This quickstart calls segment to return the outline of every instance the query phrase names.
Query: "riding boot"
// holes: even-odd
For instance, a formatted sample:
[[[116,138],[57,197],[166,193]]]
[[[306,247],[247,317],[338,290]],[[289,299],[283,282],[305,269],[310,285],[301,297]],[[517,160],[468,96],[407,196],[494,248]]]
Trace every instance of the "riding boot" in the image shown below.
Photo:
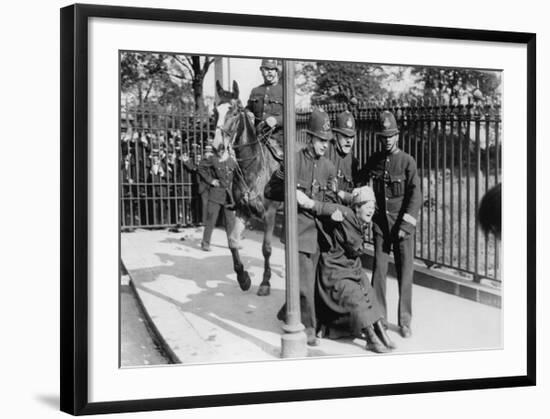
[[[365,335],[366,343],[366,349],[376,353],[385,353],[390,352],[390,349],[385,346],[380,340],[374,330],[373,326],[371,325],[363,329]]]
[[[269,141],[269,146],[273,152],[275,158],[280,161],[283,161],[284,157],[284,153],[282,147],[282,146],[276,139],[272,138],[271,138],[267,141]]]
[[[317,346],[320,344],[320,340],[316,335],[315,328],[311,327],[307,327],[305,331],[306,333],[307,345],[310,346]]]
[[[396,349],[396,345],[395,344],[388,335],[384,326],[381,320],[378,320],[378,321],[374,323],[374,330],[376,334],[380,339],[381,341],[387,348],[392,349]]]

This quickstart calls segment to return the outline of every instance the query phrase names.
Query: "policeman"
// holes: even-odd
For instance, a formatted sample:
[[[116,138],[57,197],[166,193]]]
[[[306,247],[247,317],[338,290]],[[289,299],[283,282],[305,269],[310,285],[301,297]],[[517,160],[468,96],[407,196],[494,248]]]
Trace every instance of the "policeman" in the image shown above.
[[[329,142],[332,137],[329,117],[323,110],[317,109],[312,111],[309,123],[308,136],[308,145],[297,153],[296,168],[297,188],[314,200],[323,201],[332,195],[331,200],[335,200],[336,186],[336,171],[333,165],[324,155],[329,146]],[[314,346],[319,344],[316,334],[316,319],[314,299],[315,293],[315,279],[320,251],[318,240],[318,230],[321,226],[312,213],[299,207],[297,220],[298,234],[299,268],[299,277],[301,320],[306,328],[307,341],[309,345]],[[275,171],[266,187],[264,194],[267,198],[280,201],[284,200],[284,173],[282,168]],[[286,308],[284,305],[276,316],[281,320],[285,321]]]
[[[398,148],[399,132],[394,114],[385,110],[380,116],[381,131],[376,134],[382,146],[382,151],[373,154],[362,169],[358,178],[361,183],[371,181],[376,197],[377,207],[373,220],[375,255],[372,284],[378,299],[382,306],[385,318],[387,319],[386,290],[386,280],[389,254],[393,249],[399,289],[398,320],[401,335],[406,338],[411,336],[413,260],[414,233],[422,200],[420,185],[415,159]]]
[[[237,166],[236,162],[229,156],[229,152],[221,145],[218,151],[218,155],[214,155],[210,158],[202,161],[198,168],[198,173],[209,186],[206,226],[203,235],[201,246],[202,250],[207,251],[211,251],[210,244],[212,233],[220,211],[223,207],[224,222],[230,249],[235,247],[239,244],[230,237],[235,221],[235,213],[233,209],[234,204],[231,189],[234,172]]]
[[[271,133],[268,142],[268,146],[273,152],[277,159],[282,160],[283,156],[283,90],[280,81],[280,77],[282,68],[279,62],[273,59],[263,59],[260,68],[265,83],[252,89],[247,105],[247,109],[253,113],[257,130],[270,129]]]
[[[204,147],[204,156],[197,155],[197,163],[192,161],[187,154],[181,154],[181,159],[185,168],[190,172],[198,174],[198,187],[197,191],[201,198],[200,204],[201,212],[201,218],[200,225],[206,225],[208,216],[207,212],[209,196],[209,183],[203,177],[199,168],[208,164],[209,160],[213,155],[213,147],[209,144]]]
[[[337,173],[338,187],[338,195],[340,199],[340,203],[347,204],[351,203],[351,192],[355,185],[355,180],[358,170],[358,161],[353,155],[352,151],[356,135],[355,120],[351,112],[345,111],[337,115],[336,120],[336,125],[333,129],[334,134],[334,138],[329,147],[327,153],[327,158],[334,164]]]

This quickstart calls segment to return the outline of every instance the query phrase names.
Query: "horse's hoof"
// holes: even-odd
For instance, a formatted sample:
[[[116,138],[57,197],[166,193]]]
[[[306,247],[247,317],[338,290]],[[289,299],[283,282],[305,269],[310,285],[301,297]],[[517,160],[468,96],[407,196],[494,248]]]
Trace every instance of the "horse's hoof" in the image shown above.
[[[245,271],[241,274],[237,274],[237,279],[241,290],[246,291],[250,288],[251,284],[251,281],[249,275],[247,271]]]
[[[260,296],[266,296],[270,295],[270,285],[268,284],[261,284],[257,292],[257,295]]]

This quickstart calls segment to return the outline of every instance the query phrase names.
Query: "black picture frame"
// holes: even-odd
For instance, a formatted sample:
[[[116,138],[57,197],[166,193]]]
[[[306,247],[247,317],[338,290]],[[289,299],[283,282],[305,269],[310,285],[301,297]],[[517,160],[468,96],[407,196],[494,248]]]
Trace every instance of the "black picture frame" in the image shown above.
[[[508,387],[533,386],[536,382],[536,148],[536,34],[529,33],[493,31],[327,20],[144,8],[121,7],[98,5],[72,5],[61,9],[61,194],[61,261],[60,295],[61,301],[61,351],[60,356],[61,410],[74,415],[161,410],[359,397]],[[327,388],[228,394],[91,403],[88,399],[88,206],[88,62],[88,20],[93,17],[144,20],[163,22],[179,22],[265,28],[292,29],[462,40],[524,44],[527,49],[527,171],[527,263],[527,344],[526,375],[462,380],[452,380],[382,385]]]

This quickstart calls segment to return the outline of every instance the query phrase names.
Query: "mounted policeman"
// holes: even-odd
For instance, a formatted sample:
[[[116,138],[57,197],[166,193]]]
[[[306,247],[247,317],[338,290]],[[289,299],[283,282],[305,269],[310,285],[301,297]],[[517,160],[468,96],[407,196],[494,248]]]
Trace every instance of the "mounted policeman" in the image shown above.
[[[251,91],[246,109],[254,115],[254,124],[256,128],[256,132],[260,135],[265,132],[268,137],[266,140],[266,144],[277,160],[282,161],[283,157],[283,89],[281,80],[282,66],[280,62],[274,59],[263,58],[260,68],[264,83],[256,87]]]

